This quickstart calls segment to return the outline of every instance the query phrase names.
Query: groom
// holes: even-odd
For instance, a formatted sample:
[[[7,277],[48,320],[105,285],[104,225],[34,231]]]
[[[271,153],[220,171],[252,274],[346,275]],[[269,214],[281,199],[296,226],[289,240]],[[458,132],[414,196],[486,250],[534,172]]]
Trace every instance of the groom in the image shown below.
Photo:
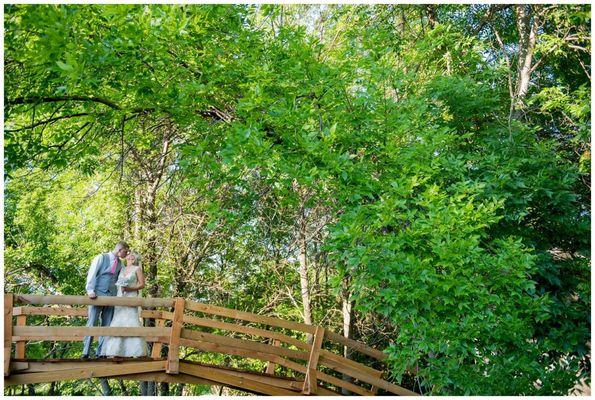
[[[129,251],[129,247],[126,242],[120,241],[116,245],[113,251],[109,253],[104,253],[95,257],[87,274],[86,289],[88,295],[90,299],[94,299],[98,296],[115,296],[117,293],[116,282],[123,265],[119,258],[125,258]],[[95,326],[101,317],[101,326],[109,326],[112,319],[114,310],[113,306],[98,306],[90,305],[88,315],[87,327]],[[84,339],[84,344],[82,358],[88,358],[93,337],[87,335]],[[98,346],[96,352],[96,356],[100,355],[104,337],[98,338]]]

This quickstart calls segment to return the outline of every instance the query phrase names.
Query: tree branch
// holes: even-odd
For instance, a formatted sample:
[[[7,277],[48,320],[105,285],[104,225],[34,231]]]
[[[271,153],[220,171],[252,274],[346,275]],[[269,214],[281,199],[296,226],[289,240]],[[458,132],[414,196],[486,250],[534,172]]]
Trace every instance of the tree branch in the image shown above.
[[[52,97],[34,96],[29,97],[21,97],[6,101],[8,105],[30,104],[45,103],[68,101],[82,101],[95,102],[103,104],[117,110],[122,109],[119,105],[109,100],[103,98],[92,96],[62,96]]]
[[[12,130],[6,129],[5,132],[16,132],[25,130],[32,129],[38,126],[55,122],[59,120],[73,118],[83,116],[87,116],[90,114],[86,113],[76,113],[78,114],[65,115],[48,119],[46,120],[40,121],[31,125],[24,127]]]

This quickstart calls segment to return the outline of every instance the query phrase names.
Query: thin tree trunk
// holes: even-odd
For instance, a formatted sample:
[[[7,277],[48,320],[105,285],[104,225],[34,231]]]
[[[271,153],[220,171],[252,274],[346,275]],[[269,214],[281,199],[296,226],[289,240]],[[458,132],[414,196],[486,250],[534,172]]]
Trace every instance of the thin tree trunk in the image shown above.
[[[28,384],[27,387],[28,391],[28,395],[31,396],[32,396],[36,395],[35,388],[36,387],[32,384]]]
[[[537,36],[537,31],[539,20],[536,10],[537,6],[528,4],[515,5],[516,17],[516,21],[519,38],[519,45],[517,71],[517,81],[514,94],[511,117],[518,120],[522,114],[524,106],[524,101],[528,92],[531,77],[531,73],[533,58]]]
[[[128,391],[125,385],[123,380],[118,380],[118,382],[121,392],[122,390],[122,395],[127,396],[129,395]]]
[[[306,227],[306,220],[304,207],[303,203],[300,211],[299,232],[299,245],[300,249],[299,254],[299,260],[300,268],[299,266],[300,279],[301,293],[303,308],[304,323],[308,324],[312,324],[312,319],[309,284],[308,277],[307,254]],[[307,336],[308,343],[312,343],[313,339],[313,335],[309,334]]]
[[[343,279],[342,286],[342,304],[343,326],[343,336],[346,338],[351,338],[352,330],[353,317],[352,310],[352,301],[350,301],[349,276],[347,276]],[[344,346],[343,352],[345,358],[350,359],[351,353],[348,347]],[[342,380],[352,383],[353,382],[353,378],[347,375],[343,374]],[[342,395],[350,395],[352,394],[348,389],[342,388]]]
[[[181,383],[176,385],[175,394],[177,396],[182,396],[184,392],[184,390],[185,384]]]
[[[437,21],[435,5],[431,4],[427,4],[426,7],[426,11],[428,19],[429,26],[432,30],[435,26]]]
[[[112,395],[112,391],[108,381],[106,378],[100,378],[100,382],[101,390],[103,396],[110,396]]]
[[[169,396],[170,387],[168,382],[161,382],[160,385],[160,395],[163,396]]]
[[[134,222],[133,238],[136,243],[141,243],[141,223],[143,219],[143,215],[141,201],[142,196],[140,188],[137,187],[135,190],[134,203],[134,207],[135,211],[133,220]]]
[[[156,396],[156,386],[155,382],[149,381],[141,381],[140,384],[140,388],[141,396]]]

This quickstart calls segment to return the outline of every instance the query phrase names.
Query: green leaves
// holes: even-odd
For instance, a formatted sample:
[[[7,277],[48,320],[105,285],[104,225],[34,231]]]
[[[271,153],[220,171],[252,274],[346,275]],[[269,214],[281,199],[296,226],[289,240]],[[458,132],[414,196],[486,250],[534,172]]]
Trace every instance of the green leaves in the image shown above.
[[[64,63],[60,61],[57,61],[56,63],[60,69],[64,70],[65,71],[70,72],[74,70],[74,68],[72,65]]]

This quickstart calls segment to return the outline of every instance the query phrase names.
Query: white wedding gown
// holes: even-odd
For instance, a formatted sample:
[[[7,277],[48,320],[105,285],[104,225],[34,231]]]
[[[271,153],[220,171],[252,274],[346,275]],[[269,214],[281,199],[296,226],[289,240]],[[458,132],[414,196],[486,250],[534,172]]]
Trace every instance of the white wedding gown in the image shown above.
[[[113,356],[128,357],[139,357],[148,355],[148,349],[146,341],[140,337],[114,337],[110,336],[105,338],[102,348],[101,354],[109,357]],[[113,317],[109,327],[143,327],[139,315],[139,307],[115,306]],[[136,271],[140,267],[136,266],[125,275],[125,268],[121,270],[118,280],[123,279],[129,279],[129,286],[136,286],[138,282]],[[117,297],[138,297],[138,291],[123,292],[121,286],[118,286]]]

